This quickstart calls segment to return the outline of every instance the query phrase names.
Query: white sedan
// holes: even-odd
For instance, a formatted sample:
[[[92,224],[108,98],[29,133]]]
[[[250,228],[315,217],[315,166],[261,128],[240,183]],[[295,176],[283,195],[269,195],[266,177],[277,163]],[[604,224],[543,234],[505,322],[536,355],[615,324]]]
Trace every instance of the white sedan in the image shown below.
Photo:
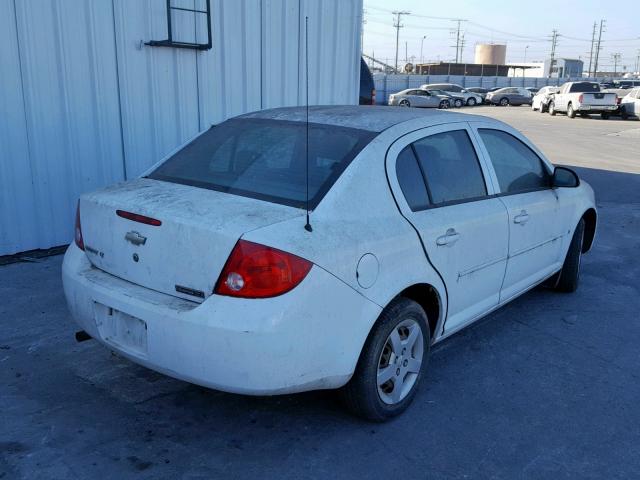
[[[629,91],[621,100],[621,114],[624,120],[630,117],[640,117],[640,86]]]
[[[74,243],[68,248],[63,265],[64,290],[71,313],[81,328],[80,337],[91,337],[134,362],[187,381],[230,392],[258,395],[340,388],[348,406],[362,417],[380,421],[401,413],[413,399],[426,369],[430,347],[541,283],[561,291],[574,291],[578,285],[581,255],[591,248],[597,226],[593,190],[569,169],[554,166],[518,131],[499,121],[479,116],[431,110],[329,106],[311,108],[307,125],[304,108],[273,109],[232,118],[204,132],[138,178],[84,195],[79,200]]]
[[[559,91],[559,87],[547,86],[540,89],[533,97],[531,106],[532,110],[537,111],[543,113],[547,111],[551,99],[553,95]]]

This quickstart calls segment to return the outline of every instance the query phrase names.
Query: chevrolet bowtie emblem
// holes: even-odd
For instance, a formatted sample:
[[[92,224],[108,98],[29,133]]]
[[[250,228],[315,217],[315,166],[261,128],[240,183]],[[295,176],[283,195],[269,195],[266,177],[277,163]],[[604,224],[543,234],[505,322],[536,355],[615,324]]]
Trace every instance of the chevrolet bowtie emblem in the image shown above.
[[[136,246],[143,245],[146,243],[147,238],[139,233],[135,231],[128,231],[125,236],[125,240],[126,240]]]

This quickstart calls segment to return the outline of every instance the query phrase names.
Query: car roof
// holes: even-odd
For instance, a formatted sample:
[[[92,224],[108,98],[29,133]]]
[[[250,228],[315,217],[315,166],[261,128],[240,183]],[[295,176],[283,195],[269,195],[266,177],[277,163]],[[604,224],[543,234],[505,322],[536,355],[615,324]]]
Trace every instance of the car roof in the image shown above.
[[[481,117],[483,121],[499,123],[487,117],[432,109],[402,108],[387,106],[369,106],[350,105],[346,106],[309,106],[309,123],[323,124],[353,128],[375,132],[381,132],[396,125],[418,119],[424,119],[424,127],[446,123],[475,120]],[[284,121],[304,122],[306,118],[306,107],[283,107],[254,112],[242,115],[235,118],[286,120]]]

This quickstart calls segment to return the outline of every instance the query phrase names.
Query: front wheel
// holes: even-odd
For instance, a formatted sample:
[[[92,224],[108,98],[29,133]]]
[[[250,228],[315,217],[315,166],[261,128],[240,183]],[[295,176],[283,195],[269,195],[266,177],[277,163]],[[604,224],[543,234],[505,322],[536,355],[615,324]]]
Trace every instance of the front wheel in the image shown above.
[[[448,100],[442,100],[440,103],[438,108],[443,109],[448,109],[450,108],[450,104]]]
[[[470,97],[467,101],[466,105],[472,107],[476,105],[477,103],[476,99],[474,97]]]
[[[456,99],[455,98],[454,103],[455,108],[461,108],[463,106],[463,102],[462,99]]]
[[[400,297],[392,302],[382,313],[368,336],[352,378],[342,390],[342,395],[347,406],[353,413],[371,421],[384,421],[401,413],[409,406],[415,395],[421,378],[426,368],[430,345],[430,333],[427,316],[421,306],[412,300]]]
[[[502,98],[501,100],[500,98],[499,104],[502,106],[507,106],[509,105],[509,101],[508,98]]]
[[[584,219],[581,219],[574,232],[562,269],[559,274],[559,278],[555,287],[558,291],[571,293],[577,290],[579,282],[581,260],[584,236],[585,224]]]

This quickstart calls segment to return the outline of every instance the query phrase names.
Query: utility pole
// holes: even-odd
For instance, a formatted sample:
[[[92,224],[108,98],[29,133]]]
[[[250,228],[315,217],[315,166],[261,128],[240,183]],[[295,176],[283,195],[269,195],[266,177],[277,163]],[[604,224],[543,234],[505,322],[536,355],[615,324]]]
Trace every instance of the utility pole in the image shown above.
[[[593,27],[591,45],[589,61],[588,74],[589,77],[591,77],[594,50],[595,39],[597,27],[597,23],[595,22],[594,21]]]
[[[455,63],[459,63],[459,54],[460,48],[461,34],[460,36],[461,30],[461,24],[463,20],[461,19],[456,19],[457,24],[456,33],[456,47],[455,45],[456,50]]]
[[[555,28],[552,32],[552,37],[551,41],[552,43],[551,47],[550,62],[548,74],[548,77],[551,77],[555,60],[555,52],[557,44],[558,38],[558,32]]]
[[[598,76],[597,75],[599,58],[599,54],[601,49],[601,45],[603,29],[606,22],[603,18],[600,22],[599,33],[595,51],[594,77]]]
[[[405,64],[408,63],[408,43],[409,42],[405,41]]]
[[[640,73],[640,49],[638,49],[637,52],[636,62],[635,66],[634,73]]]
[[[617,67],[621,57],[621,54],[619,53],[615,53],[611,55],[614,62],[614,79],[617,75]]]
[[[423,50],[424,40],[426,39],[426,35],[423,35],[421,39],[420,57],[420,60],[421,64],[424,63]]]
[[[460,43],[460,48],[459,61],[462,62],[463,52],[464,47],[466,43],[464,32],[461,36]]]
[[[401,23],[401,19],[403,15],[410,15],[410,12],[406,11],[396,11],[392,12],[395,17],[394,27],[396,28],[396,42],[395,65],[395,69],[398,73],[398,60],[399,38],[399,31],[403,26]]]
[[[524,51],[524,59],[523,63],[526,64],[527,56],[527,51],[529,47],[529,45],[526,45]]]

